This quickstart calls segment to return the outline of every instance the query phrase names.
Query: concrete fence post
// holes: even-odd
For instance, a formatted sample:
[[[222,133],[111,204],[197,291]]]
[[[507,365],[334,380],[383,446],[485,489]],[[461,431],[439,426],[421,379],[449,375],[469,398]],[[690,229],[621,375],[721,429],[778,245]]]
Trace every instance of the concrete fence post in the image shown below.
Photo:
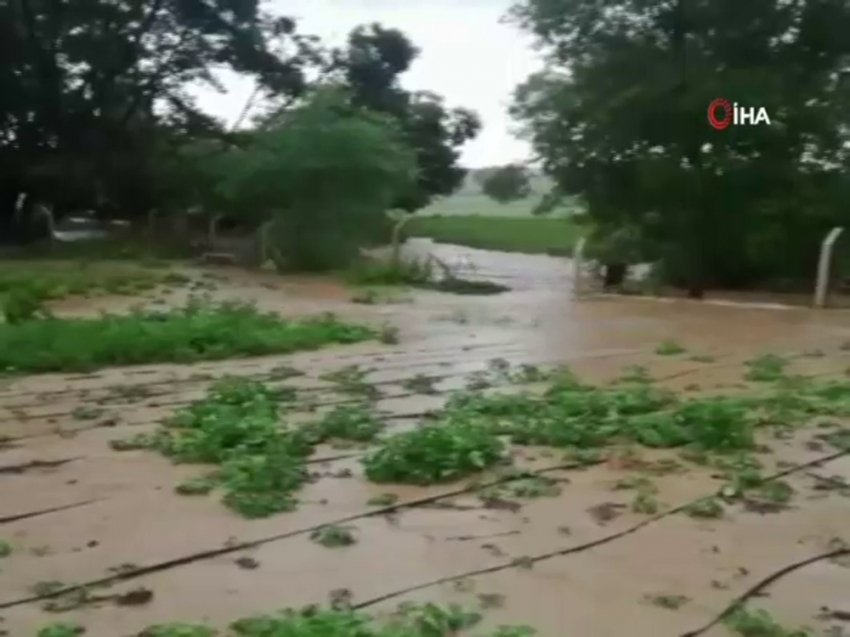
[[[834,245],[844,229],[843,227],[834,227],[826,236],[822,243],[818,265],[817,276],[814,300],[814,306],[818,308],[822,308],[826,305],[826,300],[829,284],[830,270]]]
[[[584,237],[578,238],[578,240],[574,248],[572,257],[573,265],[573,296],[577,297],[582,293],[584,261],[583,254],[586,241]]]

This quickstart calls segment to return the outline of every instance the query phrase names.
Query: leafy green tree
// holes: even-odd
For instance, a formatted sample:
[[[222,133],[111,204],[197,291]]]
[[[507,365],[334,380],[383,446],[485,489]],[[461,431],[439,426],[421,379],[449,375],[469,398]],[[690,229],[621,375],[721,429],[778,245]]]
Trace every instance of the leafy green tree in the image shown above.
[[[296,34],[293,20],[264,15],[256,1],[218,0],[18,0],[0,3],[0,169],[0,233],[5,238],[20,236],[14,205],[22,193],[57,206],[58,212],[105,198],[129,212],[155,204],[150,181],[164,147],[178,137],[198,138],[221,133],[221,124],[198,110],[186,88],[191,83],[216,84],[212,71],[223,66],[256,77],[265,91],[294,94],[304,90],[303,56],[313,42]]]
[[[850,6],[842,1],[785,2],[781,0],[676,0],[662,3],[637,0],[520,0],[512,11],[513,20],[536,37],[547,59],[546,69],[517,88],[513,113],[523,124],[544,165],[562,191],[582,195],[595,222],[607,227],[635,224],[674,282],[687,285],[695,297],[710,285],[742,286],[775,276],[811,276],[822,233],[832,225],[848,223],[850,212],[840,201],[847,194],[848,142],[850,135],[850,86],[845,65],[850,51]],[[745,106],[764,107],[772,118],[771,125],[712,128],[706,118],[708,104],[719,96]]]
[[[337,90],[322,88],[301,106],[278,114],[250,136],[245,144],[212,159],[211,171],[219,180],[219,193],[227,211],[244,219],[252,219],[256,225],[267,223],[272,257],[280,269],[318,271],[345,265],[358,255],[360,247],[369,241],[376,229],[387,227],[386,211],[397,197],[416,183],[415,159],[395,121],[389,117],[351,106],[349,97]]]
[[[400,86],[399,77],[412,66],[418,53],[415,47],[401,31],[375,24],[357,28],[350,34],[347,47],[333,53],[332,73],[350,89],[351,100],[354,105],[391,116],[397,119],[408,143],[415,152],[418,169],[417,183],[395,201],[393,207],[411,212],[426,206],[434,197],[450,195],[462,185],[466,171],[458,165],[461,147],[478,134],[481,124],[476,114],[464,108],[447,108],[440,96],[427,92],[410,92]]]
[[[508,203],[526,198],[531,194],[531,185],[528,171],[525,166],[518,164],[510,164],[494,170],[482,183],[482,191],[490,198],[502,204]]]

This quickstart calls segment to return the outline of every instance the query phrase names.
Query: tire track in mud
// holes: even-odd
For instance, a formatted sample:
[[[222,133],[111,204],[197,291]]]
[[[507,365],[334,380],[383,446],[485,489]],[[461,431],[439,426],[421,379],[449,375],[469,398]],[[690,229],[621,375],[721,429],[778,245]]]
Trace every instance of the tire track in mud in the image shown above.
[[[134,579],[240,551],[311,533],[323,527],[348,524],[363,519],[385,515],[405,509],[419,507],[486,488],[514,481],[522,477],[510,476],[484,483],[477,483],[447,492],[372,510],[339,519],[246,542],[203,551],[153,564],[58,590],[45,595],[36,595],[0,603],[0,610],[59,597],[85,588],[109,585]],[[581,553],[631,535],[664,519],[684,511],[695,502],[716,495],[716,491],[698,497],[631,526],[626,529],[581,544],[522,558],[524,563],[531,564],[558,557]],[[515,559],[488,567],[427,581],[387,593],[351,606],[356,610],[362,609],[424,589],[469,578],[493,573],[516,567],[518,563]],[[843,449],[810,461],[792,466],[765,477],[763,483],[769,482],[816,467],[850,455],[850,449]],[[530,472],[536,475],[603,464],[601,460],[595,463],[572,463],[547,467]],[[781,575],[762,584],[766,586]]]

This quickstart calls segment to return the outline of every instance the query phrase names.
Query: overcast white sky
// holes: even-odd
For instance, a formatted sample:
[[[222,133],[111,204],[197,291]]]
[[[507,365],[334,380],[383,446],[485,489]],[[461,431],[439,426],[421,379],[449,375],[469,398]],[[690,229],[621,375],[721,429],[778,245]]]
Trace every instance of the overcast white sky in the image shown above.
[[[512,0],[269,0],[268,6],[278,13],[299,18],[299,31],[320,36],[327,43],[341,44],[351,29],[361,24],[376,22],[401,29],[421,50],[420,56],[402,80],[408,89],[433,91],[444,96],[449,105],[469,107],[481,116],[484,126],[478,138],[464,147],[462,163],[470,168],[497,165],[528,159],[530,152],[528,145],[510,134],[514,126],[506,111],[514,87],[540,66],[527,38],[512,26],[500,23]],[[232,122],[238,116],[253,88],[253,84],[243,79],[228,77],[225,81],[228,93],[206,92],[200,96],[201,105],[207,110]]]

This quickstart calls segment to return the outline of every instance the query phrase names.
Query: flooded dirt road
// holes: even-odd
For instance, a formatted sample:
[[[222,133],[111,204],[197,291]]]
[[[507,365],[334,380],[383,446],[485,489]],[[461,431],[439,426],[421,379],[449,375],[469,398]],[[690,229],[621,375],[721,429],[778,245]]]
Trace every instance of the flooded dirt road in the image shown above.
[[[377,614],[409,600],[459,603],[483,610],[481,630],[504,624],[529,624],[543,637],[584,636],[679,637],[711,623],[726,607],[778,569],[850,545],[850,458],[822,440],[823,429],[848,424],[838,417],[761,440],[765,474],[784,471],[795,496],[787,505],[768,512],[737,502],[720,518],[687,514],[679,507],[716,493],[723,484],[712,466],[678,466],[674,450],[629,450],[587,468],[565,460],[563,450],[516,446],[512,451],[516,466],[544,472],[559,487],[546,497],[487,499],[465,483],[428,487],[374,485],[362,478],[361,449],[322,448],[310,461],[315,479],[300,493],[298,510],[251,522],[237,517],[214,496],[186,497],[174,493],[174,484],[202,472],[198,466],[176,465],[146,450],[114,451],[109,442],[156,429],[158,421],[203,395],[212,381],[229,374],[295,387],[306,420],[352,398],[323,375],[356,364],[380,394],[375,404],[392,429],[408,429],[500,359],[513,365],[568,366],[585,382],[607,384],[639,365],[662,387],[695,396],[746,391],[745,362],[767,352],[788,357],[794,373],[841,379],[850,366],[850,314],[840,313],[601,298],[573,301],[567,263],[561,259],[431,246],[444,258],[468,253],[478,276],[510,286],[510,293],[481,297],[414,291],[398,292],[373,306],[351,303],[352,291],[332,281],[227,270],[192,271],[192,292],[245,301],[291,316],[330,311],[348,319],[399,328],[398,344],[367,343],[298,354],[185,365],[158,365],[109,369],[86,375],[47,374],[9,380],[0,390],[0,535],[13,549],[0,563],[0,634],[23,637],[56,620],[80,622],[90,637],[136,636],[148,625],[175,621],[204,622],[223,629],[236,618],[340,598]],[[850,635],[850,558],[840,555],[797,569],[756,593],[752,603],[792,628],[809,625],[819,634]],[[616,486],[647,466],[669,468],[653,474],[657,513],[633,507],[634,493]],[[82,314],[127,308],[139,299],[105,298],[64,301],[55,307],[56,313]],[[333,523],[350,527],[357,543],[331,550],[311,540],[312,530]],[[62,608],[50,603],[50,593],[78,584],[100,584],[88,598]],[[389,491],[403,506],[390,512],[368,501]],[[434,378],[434,392],[417,393],[408,381],[420,375]],[[662,357],[655,350],[665,340],[680,343],[687,352]],[[186,289],[149,299],[160,306],[184,301]],[[716,624],[705,635],[735,635]],[[284,379],[284,366],[304,374]]]

